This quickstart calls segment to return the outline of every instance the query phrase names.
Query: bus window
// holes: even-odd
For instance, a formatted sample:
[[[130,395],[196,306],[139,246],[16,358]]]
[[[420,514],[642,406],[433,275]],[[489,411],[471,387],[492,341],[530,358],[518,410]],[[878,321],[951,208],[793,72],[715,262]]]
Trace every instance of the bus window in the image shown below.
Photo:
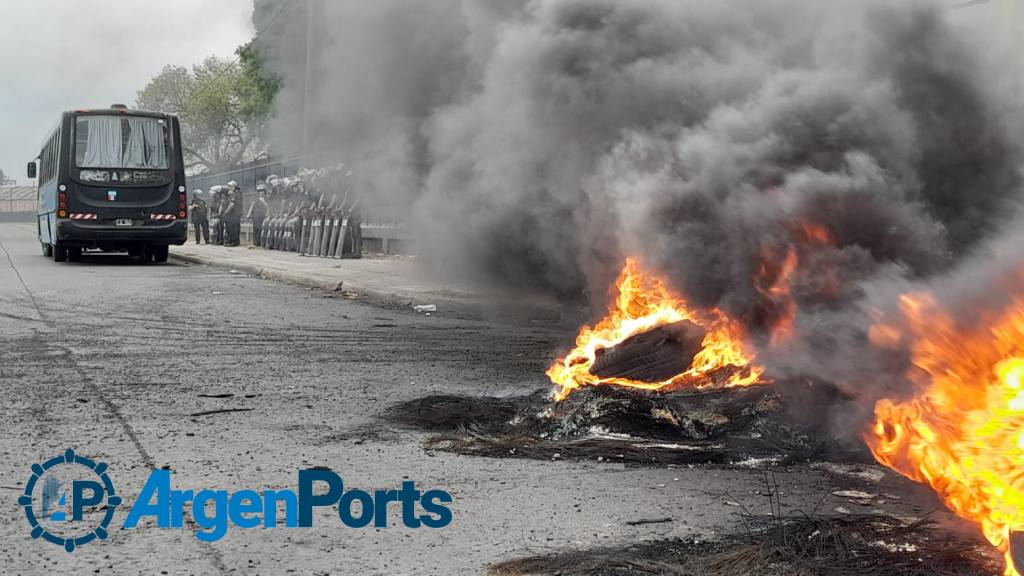
[[[40,169],[39,180],[40,184],[44,184],[49,181],[50,161],[50,141],[47,141],[43,149],[40,165]]]
[[[167,145],[166,124],[163,119],[139,116],[84,115],[76,118],[75,157],[78,168],[142,169],[165,170],[169,168],[169,153]]]
[[[50,180],[52,180],[57,176],[58,156],[58,144],[57,135],[55,134],[51,137],[50,144],[50,168],[49,172]]]

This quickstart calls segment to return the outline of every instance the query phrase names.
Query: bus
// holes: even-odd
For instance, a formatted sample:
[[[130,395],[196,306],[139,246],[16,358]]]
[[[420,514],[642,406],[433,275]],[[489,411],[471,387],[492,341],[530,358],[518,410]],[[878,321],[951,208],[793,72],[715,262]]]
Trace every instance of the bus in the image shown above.
[[[170,245],[182,245],[186,242],[188,221],[186,188],[179,121],[175,116],[131,110],[121,104],[108,109],[67,111],[45,139],[38,157],[27,165],[29,179],[38,178],[37,229],[43,255],[57,262],[77,261],[85,249],[127,252],[145,262],[166,262]]]

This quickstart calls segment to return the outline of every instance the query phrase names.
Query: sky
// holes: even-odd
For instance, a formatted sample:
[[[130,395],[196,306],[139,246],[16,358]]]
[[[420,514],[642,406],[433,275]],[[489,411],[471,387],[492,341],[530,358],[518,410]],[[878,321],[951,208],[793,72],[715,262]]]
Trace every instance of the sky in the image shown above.
[[[134,104],[136,93],[167,64],[192,65],[208,55],[232,56],[236,47],[252,38],[252,0],[124,0],[114,3],[104,0],[0,0],[4,23],[0,28],[0,168],[11,178],[25,184],[25,164],[39,153],[40,143],[65,109],[107,107],[114,103]]]

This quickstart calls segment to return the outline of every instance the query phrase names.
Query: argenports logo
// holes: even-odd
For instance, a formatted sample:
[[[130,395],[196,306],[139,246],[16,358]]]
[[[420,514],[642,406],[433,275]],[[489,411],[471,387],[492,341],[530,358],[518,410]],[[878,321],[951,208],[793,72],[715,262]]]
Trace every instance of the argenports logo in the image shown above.
[[[159,529],[181,529],[194,526],[196,539],[215,543],[227,534],[230,526],[241,528],[312,528],[315,508],[336,507],[339,523],[350,528],[388,528],[391,517],[397,517],[406,528],[443,528],[451,523],[453,516],[447,505],[454,501],[445,490],[420,491],[412,481],[403,482],[401,489],[368,491],[346,488],[341,476],[328,469],[318,468],[298,471],[298,490],[241,490],[234,492],[223,490],[183,490],[172,487],[171,471],[160,469],[151,472],[121,527],[125,529],[136,529],[144,519],[151,518]],[[69,552],[85,543],[108,537],[110,523],[121,498],[116,495],[105,464],[98,464],[69,450],[62,455],[32,467],[32,474],[18,503],[24,507],[34,538],[41,538],[62,546]]]
[[[19,499],[31,528],[31,536],[36,539],[40,538],[63,547],[69,553],[78,547],[97,539],[107,539],[109,526],[117,506],[122,502],[116,494],[105,463],[97,463],[68,449],[65,453],[39,464],[34,464],[23,495]]]

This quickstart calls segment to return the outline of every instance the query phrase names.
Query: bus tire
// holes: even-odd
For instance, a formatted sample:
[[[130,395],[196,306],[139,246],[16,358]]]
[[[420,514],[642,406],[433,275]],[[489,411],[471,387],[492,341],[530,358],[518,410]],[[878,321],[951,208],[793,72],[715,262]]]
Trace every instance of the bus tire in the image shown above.
[[[41,243],[42,253],[44,257],[48,258],[52,258],[53,249],[51,245],[47,243]]]
[[[52,257],[54,262],[65,262],[67,259],[67,249],[59,243],[51,245]]]
[[[153,256],[153,260],[158,263],[167,263],[169,256],[169,246],[165,245],[158,246],[153,246],[151,249]]]

